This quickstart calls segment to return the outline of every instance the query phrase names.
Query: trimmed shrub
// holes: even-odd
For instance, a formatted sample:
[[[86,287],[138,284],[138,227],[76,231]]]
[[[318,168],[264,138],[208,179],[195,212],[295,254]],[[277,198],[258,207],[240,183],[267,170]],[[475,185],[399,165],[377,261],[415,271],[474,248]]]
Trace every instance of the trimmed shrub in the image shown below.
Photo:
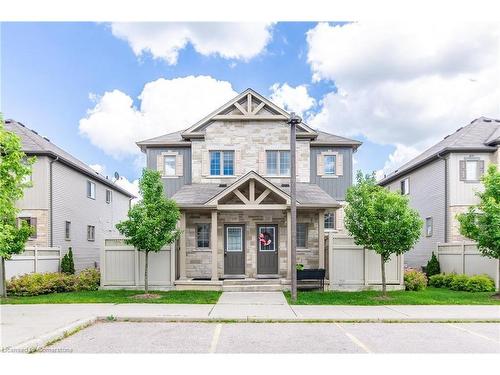
[[[426,288],[427,284],[427,279],[426,275],[422,272],[415,270],[412,269],[410,270],[405,271],[404,277],[405,287],[406,290],[415,291],[423,290]]]
[[[98,290],[100,283],[100,274],[99,270],[95,269],[86,269],[79,273],[76,278],[75,287],[75,291],[82,291],[86,290],[89,291]]]
[[[454,275],[449,287],[451,290],[460,291],[465,291],[466,289],[467,282],[469,281],[469,276],[462,274],[458,275]]]
[[[72,249],[70,246],[69,249],[68,253],[64,255],[61,261],[61,272],[68,274],[74,274],[75,272],[73,256]]]
[[[484,274],[480,275],[476,275],[469,278],[465,286],[465,290],[471,292],[494,292],[496,288],[495,287],[495,283],[493,279],[487,275]]]
[[[62,273],[41,273],[26,274],[18,277],[14,277],[7,282],[7,294],[15,296],[33,296],[37,295],[55,293],[76,291],[85,290],[97,290],[99,286],[100,275],[98,270],[89,269],[83,271],[77,275]]]
[[[443,274],[443,288],[451,288],[451,285],[457,275],[456,273],[451,273],[449,274]]]
[[[426,274],[427,278],[432,277],[430,276],[436,275],[440,273],[440,268],[439,261],[433,251],[432,254],[431,258],[428,262],[426,268]]]
[[[444,286],[444,281],[445,275],[443,274],[437,274],[429,277],[429,280],[428,285],[437,288],[443,288]]]

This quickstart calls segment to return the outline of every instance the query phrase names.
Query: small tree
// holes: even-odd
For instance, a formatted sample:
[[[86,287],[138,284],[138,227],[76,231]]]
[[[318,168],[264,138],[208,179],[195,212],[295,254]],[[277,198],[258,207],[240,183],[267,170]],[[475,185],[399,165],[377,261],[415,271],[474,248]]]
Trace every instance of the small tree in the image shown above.
[[[70,246],[69,249],[68,253],[63,256],[61,263],[61,270],[63,273],[70,274],[74,274],[75,272],[73,256],[72,249]]]
[[[345,210],[345,225],[357,245],[373,250],[381,256],[381,269],[383,298],[387,298],[385,264],[393,254],[400,255],[411,249],[419,238],[423,222],[416,211],[409,207],[407,197],[390,191],[377,185],[373,175],[364,176],[359,170],[357,176],[357,184],[348,189],[346,200],[348,204]]]
[[[481,178],[484,185],[484,192],[476,193],[480,200],[479,205],[471,206],[467,212],[457,215],[458,220],[460,224],[460,233],[465,236],[477,242],[478,249],[484,256],[496,259],[500,259],[500,172],[495,164],[491,164],[488,168],[487,173]],[[500,298],[500,287],[496,295]]]
[[[426,266],[426,274],[427,278],[440,273],[440,265],[438,260],[434,252],[432,252],[432,255]]]
[[[31,167],[36,158],[26,158],[26,155],[22,152],[21,141],[17,135],[5,129],[2,117],[0,115],[0,252],[2,272],[2,296],[7,297],[5,274],[5,260],[10,259],[13,254],[18,254],[24,251],[25,244],[32,232],[32,228],[22,221],[19,226],[16,218],[19,210],[16,206],[16,201],[23,197],[25,187],[30,186],[30,182],[26,182],[25,177],[31,174]]]
[[[142,175],[139,185],[140,192],[142,196],[142,200],[131,208],[128,213],[128,220],[118,223],[116,226],[120,233],[126,237],[125,242],[134,246],[137,250],[145,252],[145,294],[148,294],[148,255],[151,251],[156,252],[160,251],[162,247],[175,241],[178,237],[180,233],[176,228],[180,215],[176,202],[165,197],[163,190],[160,173],[149,169],[144,169]]]

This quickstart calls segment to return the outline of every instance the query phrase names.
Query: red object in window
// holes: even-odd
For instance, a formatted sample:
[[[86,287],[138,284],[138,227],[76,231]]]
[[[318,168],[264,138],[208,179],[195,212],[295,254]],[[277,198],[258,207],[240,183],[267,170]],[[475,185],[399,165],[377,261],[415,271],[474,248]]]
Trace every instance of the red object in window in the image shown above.
[[[269,233],[265,232],[259,234],[259,242],[264,246],[269,246],[272,242],[271,238],[270,237]]]

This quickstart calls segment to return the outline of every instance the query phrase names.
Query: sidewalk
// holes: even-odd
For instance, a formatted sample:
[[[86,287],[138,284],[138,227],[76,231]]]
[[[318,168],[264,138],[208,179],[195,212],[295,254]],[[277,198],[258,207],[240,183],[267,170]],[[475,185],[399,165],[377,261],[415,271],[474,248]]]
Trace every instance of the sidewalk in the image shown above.
[[[281,292],[256,293],[248,292],[224,292],[217,304],[204,305],[154,304],[63,304],[41,305],[1,305],[1,347],[11,347],[44,335],[49,335],[53,332],[78,323],[111,316],[118,319],[147,320],[196,320],[203,321],[226,320],[268,320],[291,321],[435,321],[500,321],[500,306],[448,305],[444,306],[428,305],[352,306],[289,306]]]

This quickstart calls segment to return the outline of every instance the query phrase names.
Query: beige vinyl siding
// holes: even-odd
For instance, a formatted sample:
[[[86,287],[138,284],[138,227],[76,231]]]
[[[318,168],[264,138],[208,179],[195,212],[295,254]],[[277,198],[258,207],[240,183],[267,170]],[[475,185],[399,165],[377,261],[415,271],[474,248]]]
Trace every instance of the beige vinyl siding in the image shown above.
[[[421,236],[414,248],[405,254],[404,258],[407,265],[413,267],[419,267],[426,264],[432,253],[436,248],[438,242],[445,242],[445,183],[444,160],[439,159],[429,164],[408,174],[403,176],[387,185],[392,192],[400,192],[400,187],[401,181],[409,177],[410,184],[408,197],[410,201],[410,205],[418,211],[420,216],[424,223],[421,230]],[[432,216],[432,236],[426,236],[425,227],[425,219]]]
[[[26,188],[24,192],[24,197],[17,202],[17,206],[22,209],[49,209],[49,158],[45,156],[38,156],[32,167],[32,174],[31,179],[32,183],[32,187]]]
[[[489,163],[491,163],[491,153],[451,153],[449,159],[450,192],[449,201],[451,206],[469,205],[478,203],[478,198],[475,193],[483,191],[483,184],[479,181],[474,182],[468,181],[464,181],[460,179],[460,162],[468,158],[477,158],[479,160],[484,162],[484,169],[486,170]]]
[[[129,198],[123,194],[111,188],[113,197],[111,203],[106,203],[106,189],[111,189],[97,180],[89,179],[96,184],[96,199],[87,198],[87,181],[89,177],[74,170],[58,162],[54,162],[53,167],[53,240],[55,246],[60,246],[63,254],[68,251],[68,247],[72,246],[75,263],[75,267],[77,271],[87,268],[93,268],[95,263],[99,264],[100,250],[104,242],[104,238],[111,238],[119,235],[115,227],[118,222],[125,219],[129,208]],[[95,241],[87,241],[87,229],[89,225],[95,226]],[[66,241],[65,230],[65,221],[71,221],[71,239]]]

